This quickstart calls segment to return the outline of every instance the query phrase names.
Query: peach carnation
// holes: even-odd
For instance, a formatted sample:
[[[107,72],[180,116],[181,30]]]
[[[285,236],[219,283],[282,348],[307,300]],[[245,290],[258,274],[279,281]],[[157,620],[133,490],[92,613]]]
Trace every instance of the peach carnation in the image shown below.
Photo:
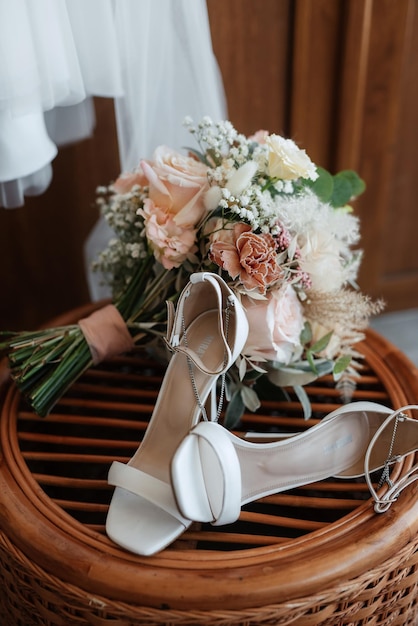
[[[249,225],[239,222],[222,229],[218,223],[211,236],[210,257],[215,263],[228,272],[232,279],[238,278],[247,291],[257,290],[261,293],[265,293],[267,287],[277,281],[283,273],[277,262],[276,244],[274,239],[269,233],[263,234],[254,234]]]

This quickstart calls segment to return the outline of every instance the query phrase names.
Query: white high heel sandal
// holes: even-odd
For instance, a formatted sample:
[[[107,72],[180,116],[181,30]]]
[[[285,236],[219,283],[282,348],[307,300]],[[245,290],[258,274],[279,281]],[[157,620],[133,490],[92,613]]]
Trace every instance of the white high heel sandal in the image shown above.
[[[411,405],[396,411],[372,402],[356,402],[344,406],[329,414],[323,421],[302,433],[273,443],[252,443],[239,438],[217,423],[203,422],[197,424],[185,438],[174,455],[171,466],[171,478],[178,507],[183,515],[192,520],[220,525],[232,523],[238,519],[242,505],[262,497],[331,477],[350,478],[365,476],[378,513],[386,510],[404,488],[418,478],[418,465],[405,477],[390,487],[386,494],[378,496],[370,478],[370,473],[384,467],[384,480],[389,480],[389,466],[411,452],[418,450],[418,421],[407,417],[402,411],[418,406]]]
[[[110,468],[108,480],[115,488],[107,516],[106,529],[108,536],[115,542],[129,550],[141,555],[153,555],[174,541],[192,522],[180,513],[176,504],[170,480],[170,462],[175,451],[184,437],[201,418],[207,419],[205,404],[219,377],[225,373],[237,358],[245,343],[248,332],[247,319],[239,301],[221,278],[215,274],[204,272],[192,275],[178,301],[176,313],[169,306],[167,343],[173,353],[149,424],[142,442],[137,451],[128,464],[114,462]],[[217,418],[213,401],[210,418]]]

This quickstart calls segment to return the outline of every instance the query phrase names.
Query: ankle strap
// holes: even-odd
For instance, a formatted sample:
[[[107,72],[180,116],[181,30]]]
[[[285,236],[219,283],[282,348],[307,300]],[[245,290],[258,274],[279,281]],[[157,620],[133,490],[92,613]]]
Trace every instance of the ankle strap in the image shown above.
[[[418,479],[418,464],[416,464],[395,482],[391,482],[389,470],[390,466],[402,460],[406,455],[413,452],[413,450],[402,455],[392,455],[393,447],[397,433],[398,427],[402,428],[402,422],[417,422],[409,417],[403,412],[412,409],[418,409],[418,405],[411,404],[400,408],[392,413],[381,425],[371,440],[365,455],[364,468],[365,477],[369,490],[374,501],[374,509],[376,513],[381,513],[386,512],[397,499],[402,491]],[[384,466],[380,482],[377,488],[381,488],[385,482],[389,488],[382,494],[378,494],[372,482],[370,474],[370,459],[374,447],[379,440],[383,432],[392,421],[393,425],[392,439],[387,459]]]
[[[214,274],[206,272],[191,274],[190,281],[183,291],[178,301],[176,313],[172,302],[167,302],[167,335],[165,342],[170,351],[183,353],[204,373],[212,375],[220,375],[232,365],[233,361],[233,356],[226,337],[226,330],[224,327],[224,319],[223,312],[229,306],[235,306],[236,299],[231,290],[227,288],[224,282]],[[192,292],[193,285],[203,282],[205,282],[211,285],[215,293],[218,312],[218,330],[225,349],[225,363],[216,371],[208,370],[199,355],[188,346],[181,340],[184,336],[184,326],[188,321],[184,319],[185,311],[185,305]]]

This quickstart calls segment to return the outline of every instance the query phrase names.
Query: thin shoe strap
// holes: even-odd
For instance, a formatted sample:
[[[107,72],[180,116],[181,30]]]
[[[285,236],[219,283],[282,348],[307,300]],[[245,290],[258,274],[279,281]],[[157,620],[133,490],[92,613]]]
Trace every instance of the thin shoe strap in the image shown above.
[[[397,432],[398,426],[408,418],[404,411],[411,409],[418,409],[418,405],[411,404],[400,408],[393,412],[389,416],[381,425],[371,440],[365,455],[364,468],[365,477],[369,490],[374,501],[374,509],[376,513],[381,513],[386,512],[397,499],[403,490],[418,479],[418,464],[414,465],[410,470],[394,483],[390,479],[389,466],[401,461],[406,455],[400,455],[392,456],[392,452]],[[370,474],[370,459],[374,447],[379,440],[382,433],[391,422],[394,422],[393,432],[391,444],[383,471],[381,481],[378,488],[385,482],[388,484],[388,488],[383,495],[379,495],[374,486]]]
[[[230,347],[227,338],[227,334],[224,328],[223,315],[223,309],[236,303],[232,292],[226,296],[226,301],[224,304],[224,298],[220,283],[214,274],[204,273],[192,275],[193,280],[189,283],[183,291],[178,302],[176,314],[174,312],[174,307],[171,301],[167,303],[167,331],[166,344],[171,351],[180,352],[184,354],[191,360],[196,367],[206,374],[219,376],[232,365],[232,356]],[[200,282],[208,282],[214,288],[217,299],[219,325],[218,326],[219,333],[223,343],[226,357],[224,363],[215,371],[208,369],[198,355],[186,345],[180,345],[181,337],[185,336],[184,329],[184,307],[186,299],[190,296],[193,284],[196,284]]]

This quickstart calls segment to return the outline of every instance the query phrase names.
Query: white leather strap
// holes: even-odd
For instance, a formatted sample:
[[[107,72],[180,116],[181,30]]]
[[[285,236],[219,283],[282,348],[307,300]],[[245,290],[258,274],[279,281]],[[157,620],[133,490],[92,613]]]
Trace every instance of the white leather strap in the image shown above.
[[[232,523],[239,518],[241,507],[241,495],[242,489],[240,464],[235,449],[226,429],[217,423],[213,422],[200,422],[183,441],[177,450],[173,458],[171,468],[172,482],[179,508],[184,516],[195,521],[210,522],[214,525],[222,525]]]
[[[111,486],[122,488],[149,501],[166,512],[186,526],[190,525],[190,520],[183,517],[179,511],[170,485],[132,466],[124,464],[115,460],[109,469],[108,481]]]
[[[237,320],[235,327],[237,330],[239,322],[242,333],[248,332],[248,324],[235,295],[226,285],[222,279],[215,274],[207,272],[199,272],[191,275],[189,284],[184,289],[177,304],[176,314],[174,311],[174,307],[172,303],[167,303],[168,314],[166,344],[170,350],[184,353],[201,371],[211,375],[220,375],[231,366],[238,356],[238,354],[231,354],[231,349],[226,337],[224,328],[223,313],[228,303],[235,307],[235,313]],[[217,371],[209,371],[199,356],[191,349],[182,343],[183,329],[183,321],[185,314],[184,307],[194,285],[203,282],[207,282],[212,286],[216,299],[218,311],[218,330],[223,342],[226,356],[226,360]],[[230,344],[235,346],[237,343],[234,336]]]

